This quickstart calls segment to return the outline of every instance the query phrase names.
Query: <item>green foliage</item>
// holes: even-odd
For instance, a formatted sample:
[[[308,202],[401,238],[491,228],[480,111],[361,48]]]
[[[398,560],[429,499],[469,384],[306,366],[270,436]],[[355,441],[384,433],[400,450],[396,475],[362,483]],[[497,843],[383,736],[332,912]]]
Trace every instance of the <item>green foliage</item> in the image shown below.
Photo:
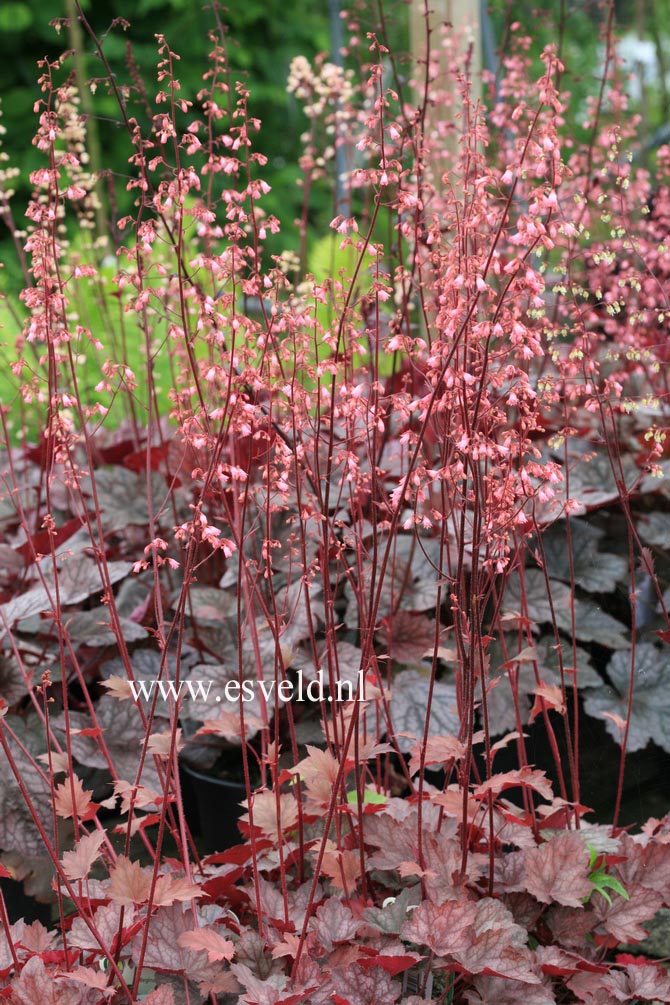
[[[33,14],[30,8],[26,3],[20,2],[9,2],[0,7],[0,30],[3,34],[7,33],[11,34],[20,32],[32,26],[33,22]]]
[[[368,804],[383,805],[387,804],[389,800],[387,796],[382,793],[377,792],[366,787],[362,795],[363,796],[362,800],[363,804]],[[347,792],[347,803],[350,805],[356,805],[358,801],[358,795],[356,790]]]
[[[318,52],[330,50],[330,38],[327,9],[303,0],[293,3],[289,20],[279,0],[253,2],[233,6],[221,14],[226,26],[232,81],[243,78],[251,89],[250,114],[262,121],[255,145],[269,157],[268,174],[273,177],[272,190],[264,204],[267,211],[288,220],[299,216],[302,194],[297,185],[300,135],[306,123],[297,104],[285,91],[290,60],[298,53],[312,59]],[[73,41],[64,22],[58,30],[49,24],[67,14],[63,0],[18,0],[0,5],[0,89],[5,137],[4,145],[11,166],[19,169],[13,208],[15,226],[23,227],[22,216],[30,194],[29,174],[42,165],[42,156],[32,142],[37,122],[33,109],[36,97],[37,62],[45,57],[54,62]],[[133,78],[127,60],[127,48],[130,43],[137,70],[149,87],[156,87],[156,31],[162,30],[172,48],[182,57],[177,68],[183,95],[194,102],[193,113],[197,115],[197,94],[202,87],[210,44],[209,35],[215,24],[212,12],[186,0],[140,0],[125,12],[112,0],[81,3],[94,31],[104,38],[104,51],[119,85],[133,87]],[[103,169],[121,178],[128,175],[127,138],[111,95],[102,86],[95,93],[93,118],[88,129],[98,131]],[[86,77],[100,76],[101,66],[87,37],[83,41]],[[146,136],[148,109],[131,94],[129,103]],[[17,269],[3,276],[3,287],[17,292],[24,283]],[[278,254],[287,245],[297,247],[297,233],[285,233],[268,252]],[[0,234],[1,259],[13,260],[5,228]],[[109,28],[121,13],[133,23],[125,30],[119,25]],[[119,209],[120,215],[130,210],[130,195]],[[285,212],[287,202],[295,207],[293,214]]]
[[[583,128],[589,99],[593,100],[598,92],[604,64],[606,21],[606,10],[598,3],[585,3],[581,0],[553,0],[540,4],[530,0],[491,0],[489,6],[494,44],[498,58],[510,36],[509,28],[515,22],[526,27],[526,33],[530,38],[530,53],[540,67],[539,55],[546,46],[554,46],[565,68],[562,80],[563,98],[569,92],[570,99],[565,110],[565,135],[585,139],[589,131]],[[623,0],[616,4],[613,30],[615,39],[629,33],[653,42],[657,58],[657,82],[653,85],[646,79],[644,101],[631,101],[631,111],[642,116],[642,133],[652,133],[661,126],[667,125],[670,102],[667,83],[668,63],[667,53],[670,42],[670,5],[654,0],[646,4],[638,4]],[[637,76],[637,69],[629,64],[617,72]]]
[[[615,877],[608,873],[606,859],[597,849],[589,845],[589,880],[593,885],[593,892],[598,892],[611,906],[612,902],[609,890],[613,892],[624,899],[629,900],[629,895],[622,883]]]
[[[68,320],[73,333],[78,325],[86,326],[103,348],[95,348],[84,335],[73,336],[71,343],[78,365],[78,387],[82,404],[87,406],[97,399],[110,408],[114,394],[102,395],[94,389],[101,377],[101,369],[105,359],[123,360],[137,379],[138,384],[131,396],[135,408],[144,413],[148,406],[148,368],[162,411],[169,408],[168,394],[173,382],[170,355],[164,351],[167,328],[166,314],[156,310],[153,315],[150,333],[151,345],[148,353],[143,334],[135,327],[124,311],[129,293],[121,295],[113,279],[117,270],[116,263],[110,260],[100,266],[96,277],[76,285],[74,296],[67,309]],[[0,304],[0,401],[12,407],[7,420],[9,429],[34,438],[45,421],[47,405],[43,404],[43,415],[34,398],[27,418],[20,413],[20,386],[32,377],[35,387],[46,393],[48,382],[48,358],[33,345],[25,345],[22,354],[26,364],[20,375],[15,375],[11,368],[17,357],[15,345],[20,336],[27,311],[16,294],[9,294]],[[85,241],[80,233],[71,241],[69,250],[75,260],[86,260]],[[121,415],[114,417],[113,426],[117,426]],[[197,348],[202,355],[205,347],[197,343]]]

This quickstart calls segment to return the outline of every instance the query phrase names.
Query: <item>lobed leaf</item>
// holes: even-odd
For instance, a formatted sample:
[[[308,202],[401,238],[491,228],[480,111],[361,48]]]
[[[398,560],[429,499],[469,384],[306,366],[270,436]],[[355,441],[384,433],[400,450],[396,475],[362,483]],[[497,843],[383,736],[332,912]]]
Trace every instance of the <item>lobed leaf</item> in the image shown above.
[[[627,740],[627,749],[632,752],[643,749],[650,740],[670,753],[670,736],[667,725],[670,712],[670,664],[662,658],[661,651],[650,642],[641,642],[636,646],[634,665],[634,686]],[[625,722],[628,717],[628,697],[631,669],[631,655],[625,652],[615,652],[607,665],[607,673],[612,686],[603,685],[598,689],[586,689],[584,693],[584,706],[589,715],[596,717],[604,717],[607,730],[618,743],[622,742],[623,731],[617,722]]]
[[[583,899],[592,893],[592,884],[589,879],[590,862],[588,849],[578,832],[567,832],[562,834],[555,834],[546,842],[533,849],[525,850],[525,887],[539,902],[549,904],[556,903],[568,907],[581,908]]]
[[[418,739],[422,738],[424,734],[430,689],[429,677],[414,670],[402,670],[393,677],[390,707],[395,736],[399,747],[404,753],[409,752]],[[433,686],[428,731],[433,736],[450,734],[457,735],[460,727],[460,721],[457,709],[457,696],[455,686],[437,680]]]

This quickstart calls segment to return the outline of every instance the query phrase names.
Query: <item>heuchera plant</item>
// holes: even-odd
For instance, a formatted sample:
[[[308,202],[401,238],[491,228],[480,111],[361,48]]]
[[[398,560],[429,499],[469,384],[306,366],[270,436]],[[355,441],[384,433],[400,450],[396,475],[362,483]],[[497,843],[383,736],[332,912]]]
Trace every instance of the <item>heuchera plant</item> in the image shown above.
[[[180,90],[177,54],[159,34],[157,85],[112,67],[81,10],[78,16],[104,71],[90,86],[97,101],[113,98],[128,144],[127,210],[114,223],[111,244],[93,230],[99,192],[86,167],[86,129],[67,59],[42,63],[35,144],[43,155],[23,232],[12,218],[5,170],[3,208],[26,264],[26,286],[14,313],[16,400],[2,410],[0,824],[1,873],[53,905],[53,927],[13,919],[0,892],[0,997],[13,1005],[243,1001],[249,1005],[418,1005],[430,1001],[494,1005],[670,1001],[670,979],[660,962],[619,950],[646,937],[646,925],[670,899],[670,816],[620,827],[627,755],[653,742],[669,751],[666,575],[670,569],[667,344],[670,151],[661,148],[651,174],[634,159],[635,119],[626,113],[608,18],[605,67],[579,141],[566,129],[561,56],[550,47],[536,69],[523,30],[513,25],[498,80],[485,79],[482,101],[472,99],[469,58],[448,28],[428,35],[437,50],[403,83],[395,54],[349,16],[348,68],[295,58],[288,86],[306,111],[300,252],[269,259],[263,245],[282,223],[262,209],[269,185],[250,93],[229,74],[221,17],[216,9],[211,56],[199,95]],[[247,793],[239,846],[202,858],[187,819],[180,760],[203,765],[231,746],[240,750]],[[602,719],[621,751],[608,819],[596,821],[579,794],[590,770],[583,715]],[[346,187],[327,235],[311,233],[310,193],[332,175],[336,147],[347,156]],[[542,729],[551,757],[543,770],[534,764],[525,741],[530,727]]]

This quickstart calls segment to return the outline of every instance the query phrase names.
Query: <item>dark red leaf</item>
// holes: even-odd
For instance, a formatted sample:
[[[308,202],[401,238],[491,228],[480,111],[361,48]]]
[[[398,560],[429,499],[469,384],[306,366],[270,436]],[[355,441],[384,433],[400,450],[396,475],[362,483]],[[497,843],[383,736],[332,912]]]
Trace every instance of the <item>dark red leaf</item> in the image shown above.
[[[646,1001],[670,1003],[670,980],[665,969],[650,960],[645,963],[635,963],[627,967],[629,986],[632,1000],[640,999]]]
[[[46,530],[42,530],[31,536],[32,537],[15,550],[27,563],[33,561],[34,554],[42,555],[51,553],[52,548],[57,548],[71,537],[84,525],[80,518],[76,517],[68,521],[52,533]]]
[[[362,968],[367,969],[375,966],[380,967],[393,977],[409,969],[423,958],[418,954],[410,955],[387,955],[377,954],[377,955],[366,957],[359,959],[358,963]]]
[[[648,957],[642,956],[637,956],[627,953],[620,953],[615,956],[615,962],[619,965],[635,966],[640,965],[647,965],[649,961]]]
[[[558,809],[547,816],[543,818],[543,827],[549,830],[559,830],[567,828],[574,820],[576,811],[581,815],[589,814],[593,812],[591,808],[577,803],[567,806],[563,806]]]
[[[96,449],[96,463],[106,465],[114,465],[122,463],[124,458],[136,450],[136,440],[125,439],[107,447]]]
[[[378,966],[364,971],[357,963],[346,967],[337,967],[333,973],[334,983],[337,988],[338,996],[342,995],[342,1001],[347,1005],[394,1005],[401,993],[401,988],[399,982],[394,982],[389,974]]]
[[[122,462],[124,467],[137,473],[146,471],[148,456],[150,469],[154,471],[158,471],[164,468],[168,453],[168,445],[161,445],[163,446],[151,447],[142,449],[125,454]]]
[[[213,902],[223,899],[242,905],[246,905],[249,899],[247,894],[237,886],[235,886],[235,882],[243,875],[243,870],[239,869],[225,876],[219,876],[208,880],[202,884],[203,892],[207,893]]]
[[[602,922],[606,933],[615,939],[617,944],[641,941],[648,935],[647,930],[642,926],[652,919],[663,903],[663,895],[655,890],[651,890],[637,883],[625,886],[630,899],[625,899],[619,895],[612,896],[610,905],[598,892],[592,897],[593,909]]]
[[[138,825],[140,830],[143,831],[148,827],[160,824],[162,814],[156,813],[142,815]],[[120,834],[127,834],[127,825],[125,822],[114,827],[113,832]]]
[[[537,947],[535,954],[543,973],[552,976],[570,976],[580,972],[606,973],[609,969],[607,965],[594,962],[586,959],[576,953],[569,952],[557,946],[541,946]]]
[[[205,864],[210,865],[228,864],[243,865],[252,860],[255,854],[259,854],[272,846],[272,841],[265,839],[256,841],[254,848],[247,844],[236,845],[222,852],[213,854],[208,856],[203,860]]]
[[[628,835],[622,835],[620,849],[626,856],[626,861],[618,865],[617,870],[625,887],[637,884],[662,896],[665,902],[670,902],[670,845],[654,841],[644,845],[635,841]]]
[[[36,445],[29,445],[25,447],[24,452],[25,457],[36,464],[41,468],[45,467],[50,455],[54,448],[54,442],[55,438],[52,434],[48,434]]]

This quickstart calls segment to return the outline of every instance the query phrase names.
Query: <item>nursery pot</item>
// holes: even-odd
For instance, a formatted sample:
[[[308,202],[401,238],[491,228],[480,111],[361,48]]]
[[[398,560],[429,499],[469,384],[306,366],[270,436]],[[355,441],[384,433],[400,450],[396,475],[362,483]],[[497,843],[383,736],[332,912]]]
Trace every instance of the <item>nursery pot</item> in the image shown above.
[[[203,853],[208,854],[223,851],[241,842],[241,836],[236,822],[246,810],[239,804],[247,798],[245,783],[204,773],[182,763],[181,767],[183,780],[185,803],[189,802],[189,795],[193,796],[192,803],[195,811],[200,837],[199,844]]]

